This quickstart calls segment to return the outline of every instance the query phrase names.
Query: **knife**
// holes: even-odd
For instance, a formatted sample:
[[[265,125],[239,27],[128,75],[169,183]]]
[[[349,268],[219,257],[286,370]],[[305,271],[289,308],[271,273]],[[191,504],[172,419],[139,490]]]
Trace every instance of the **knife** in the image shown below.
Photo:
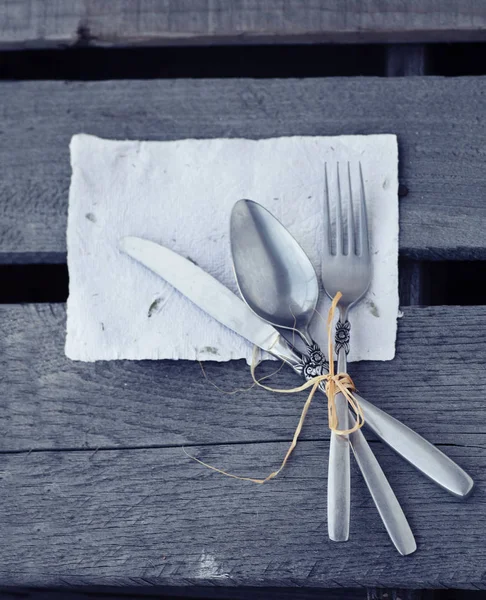
[[[297,373],[301,374],[302,355],[287,342],[273,326],[266,323],[253,313],[245,303],[218,281],[190,261],[167,248],[150,241],[134,237],[125,237],[120,242],[121,250],[160,276],[212,317],[262,349],[279,358],[291,366]],[[402,556],[416,551],[415,539],[401,507],[377,460],[365,440],[362,432],[358,430],[349,436],[350,443],[378,511],[393,543]]]

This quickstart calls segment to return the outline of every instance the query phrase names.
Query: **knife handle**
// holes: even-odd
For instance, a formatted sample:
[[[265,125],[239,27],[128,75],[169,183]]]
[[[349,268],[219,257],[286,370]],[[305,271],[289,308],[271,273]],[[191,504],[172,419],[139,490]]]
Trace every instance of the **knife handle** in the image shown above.
[[[458,497],[465,498],[473,489],[474,483],[471,477],[458,465],[431,443],[414,431],[390,415],[359,396],[355,394],[363,410],[366,425],[383,441],[402,457],[414,466],[433,481],[447,491]]]
[[[349,436],[337,434],[331,430],[329,454],[328,473],[327,500],[328,534],[330,539],[334,541],[347,541],[349,537],[350,519],[350,488],[351,484],[350,467],[350,449]],[[335,396],[336,413],[340,429],[349,429],[349,415],[347,399],[340,393]],[[325,393],[322,385],[321,390]]]

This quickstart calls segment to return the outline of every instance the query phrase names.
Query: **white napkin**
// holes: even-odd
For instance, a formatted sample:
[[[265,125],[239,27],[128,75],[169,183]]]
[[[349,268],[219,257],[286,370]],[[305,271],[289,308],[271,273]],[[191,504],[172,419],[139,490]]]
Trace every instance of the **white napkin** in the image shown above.
[[[253,199],[269,209],[290,231],[306,251],[319,276],[323,243],[322,205],[324,162],[334,183],[335,165],[339,160],[344,174],[347,161],[362,164],[367,198],[373,260],[373,280],[367,296],[351,313],[351,348],[349,360],[389,360],[394,357],[398,306],[398,156],[396,135],[321,137],[291,137],[259,140],[235,139],[184,140],[164,142],[116,141],[80,134],[73,137],[71,143],[72,180],[70,189],[67,239],[70,288],[67,310],[66,354],[70,359],[86,361],[122,359],[177,359],[225,361],[242,358],[251,361],[252,345],[205,314],[163,280],[118,250],[118,242],[122,236],[133,235],[156,241],[191,259],[231,289],[238,292],[232,271],[229,237],[229,222],[232,205],[241,198]],[[313,324],[314,337],[325,348],[325,322],[316,317]],[[330,303],[322,292],[318,309],[325,318]],[[358,179],[354,178],[355,191],[359,190]]]

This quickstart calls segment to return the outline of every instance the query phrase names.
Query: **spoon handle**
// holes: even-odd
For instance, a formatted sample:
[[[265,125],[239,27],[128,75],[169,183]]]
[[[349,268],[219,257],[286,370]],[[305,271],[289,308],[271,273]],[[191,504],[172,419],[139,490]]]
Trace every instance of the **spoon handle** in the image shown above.
[[[360,429],[349,435],[350,444],[354,455],[373,500],[384,525],[393,543],[400,554],[405,555],[413,553],[417,548],[413,533],[402,509],[378,461],[372,451],[361,430]],[[349,420],[352,427],[355,422],[354,417],[350,413]]]

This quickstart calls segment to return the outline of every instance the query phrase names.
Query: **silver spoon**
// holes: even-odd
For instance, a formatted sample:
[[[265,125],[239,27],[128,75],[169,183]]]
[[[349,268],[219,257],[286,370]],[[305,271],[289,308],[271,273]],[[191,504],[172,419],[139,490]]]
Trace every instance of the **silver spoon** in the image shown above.
[[[236,279],[243,299],[258,316],[280,328],[296,330],[311,350],[319,351],[308,330],[318,299],[318,284],[316,274],[307,256],[297,242],[277,219],[260,205],[250,200],[240,200],[233,208],[230,228],[231,248]],[[416,545],[410,527],[394,493],[360,429],[359,430],[349,436],[350,443],[369,490],[390,537],[401,554],[409,554],[415,551]],[[328,530],[331,539],[346,540],[349,528],[345,521],[349,518],[349,495],[346,490],[349,480],[349,472],[343,474],[344,484],[335,486],[333,482],[328,481],[328,505],[340,509],[340,514],[328,513]]]

